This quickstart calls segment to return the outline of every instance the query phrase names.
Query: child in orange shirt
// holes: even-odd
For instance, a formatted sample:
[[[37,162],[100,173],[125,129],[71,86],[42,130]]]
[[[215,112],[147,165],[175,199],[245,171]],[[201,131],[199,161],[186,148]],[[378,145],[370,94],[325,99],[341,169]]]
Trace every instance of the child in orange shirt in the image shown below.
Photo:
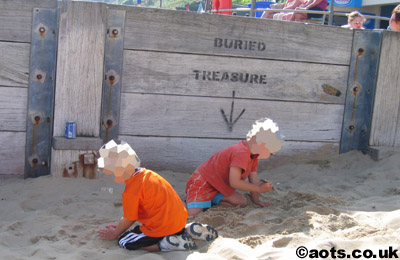
[[[218,204],[226,206],[243,206],[247,204],[247,199],[235,190],[249,191],[252,199],[254,203],[262,207],[268,204],[259,200],[259,193],[269,192],[272,188],[271,182],[263,182],[260,184],[257,173],[258,159],[267,159],[272,154],[278,151],[282,148],[283,142],[280,137],[277,124],[270,119],[266,118],[255,122],[252,129],[248,132],[246,140],[234,145],[228,147],[216,153],[204,163],[198,167],[189,179],[186,186],[186,200],[189,216],[195,215],[214,204]],[[248,178],[249,182],[244,181]]]
[[[125,190],[122,195],[123,215],[118,224],[119,225],[109,225],[104,229],[96,231],[102,240],[113,240],[118,238],[118,242],[121,247],[131,250],[141,249],[149,251],[165,251],[194,249],[197,247],[192,239],[198,239],[211,241],[218,236],[217,231],[210,226],[197,223],[186,224],[188,214],[186,208],[178,195],[173,188],[163,177],[152,171],[144,168],[140,168],[140,161],[135,152],[127,143],[123,142],[118,144],[113,140],[103,146],[99,151],[98,167],[103,169],[105,174],[115,174],[114,181],[120,184],[125,184]],[[132,230],[128,230],[136,221],[140,222],[142,226],[135,226]]]

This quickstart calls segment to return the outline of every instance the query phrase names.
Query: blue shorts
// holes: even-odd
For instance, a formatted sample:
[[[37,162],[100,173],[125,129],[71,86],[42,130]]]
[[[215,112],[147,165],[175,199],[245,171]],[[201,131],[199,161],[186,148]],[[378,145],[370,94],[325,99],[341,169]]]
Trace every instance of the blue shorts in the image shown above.
[[[213,197],[211,201],[207,201],[195,202],[187,203],[187,208],[211,208],[212,205],[219,205],[221,200],[221,199],[225,197],[223,194],[219,193]]]

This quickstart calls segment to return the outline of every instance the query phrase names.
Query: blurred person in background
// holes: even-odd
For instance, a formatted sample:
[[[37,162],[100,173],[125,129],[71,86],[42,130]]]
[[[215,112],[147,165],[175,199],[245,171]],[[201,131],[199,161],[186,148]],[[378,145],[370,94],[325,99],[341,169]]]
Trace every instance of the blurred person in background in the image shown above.
[[[366,20],[364,16],[360,13],[357,11],[352,11],[348,16],[348,23],[345,25],[341,26],[342,28],[355,29],[364,29],[363,24],[364,24]]]

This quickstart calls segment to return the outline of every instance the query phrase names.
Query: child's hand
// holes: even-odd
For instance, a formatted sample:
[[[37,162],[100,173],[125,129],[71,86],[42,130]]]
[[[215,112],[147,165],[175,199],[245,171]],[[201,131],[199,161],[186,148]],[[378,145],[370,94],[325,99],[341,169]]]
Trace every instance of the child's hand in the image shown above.
[[[259,187],[260,191],[258,192],[263,193],[268,192],[273,188],[272,183],[265,180],[261,180],[261,182],[263,183],[259,184]]]
[[[108,225],[107,224],[106,229],[101,229],[97,231],[98,236],[103,240],[113,240],[117,239],[118,235],[115,231],[117,226],[115,225]]]

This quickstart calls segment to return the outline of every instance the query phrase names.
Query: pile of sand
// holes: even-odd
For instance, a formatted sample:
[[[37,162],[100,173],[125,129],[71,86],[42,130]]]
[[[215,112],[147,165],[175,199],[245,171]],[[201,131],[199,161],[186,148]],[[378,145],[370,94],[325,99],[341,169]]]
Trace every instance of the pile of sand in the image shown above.
[[[272,206],[261,208],[251,203],[245,207],[232,208],[216,207],[189,219],[213,225],[219,232],[220,237],[212,243],[200,242],[198,251],[190,252],[149,253],[144,251],[129,251],[121,249],[113,242],[102,241],[96,235],[96,230],[108,224],[116,224],[122,212],[120,195],[124,187],[115,183],[105,175],[97,180],[57,178],[49,176],[32,179],[0,179],[0,259],[144,259],[202,260],[207,259],[298,259],[295,249],[302,245],[310,249],[344,249],[348,253],[355,249],[369,249],[378,255],[378,250],[397,249],[400,258],[400,152],[377,163],[359,152],[351,152],[333,157],[299,164],[290,164],[260,173],[260,178],[267,179],[273,182],[276,189],[261,196],[263,200],[272,202]],[[169,180],[183,199],[186,180],[190,173],[164,171],[159,173]]]

